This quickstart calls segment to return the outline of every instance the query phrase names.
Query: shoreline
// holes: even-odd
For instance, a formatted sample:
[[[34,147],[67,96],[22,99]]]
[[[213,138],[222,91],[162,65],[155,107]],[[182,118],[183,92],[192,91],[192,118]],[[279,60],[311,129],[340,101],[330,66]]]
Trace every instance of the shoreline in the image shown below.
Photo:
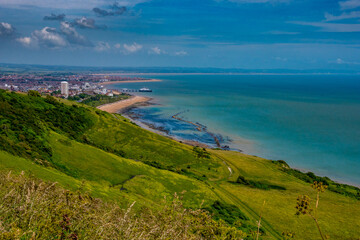
[[[197,146],[202,148],[206,148],[213,149],[217,147],[215,147],[205,143],[200,142],[193,140],[183,139],[179,137],[170,135],[167,132],[152,126],[144,123],[136,119],[135,119],[124,112],[122,115],[123,116],[137,124],[140,127],[144,129],[168,138],[178,142],[181,143],[191,146]],[[335,179],[331,176],[323,175],[319,175],[315,173],[316,176],[325,177],[327,177],[332,181],[339,184],[347,185],[352,186],[360,189],[360,185],[356,183],[342,180]],[[265,159],[269,161],[274,161],[274,160],[255,155],[250,154],[243,151],[239,149],[235,149],[231,148],[229,149],[223,149],[221,150],[228,151],[234,151],[242,153],[251,156],[259,157]],[[313,169],[303,168],[294,166],[290,166],[291,169],[298,170],[304,173],[311,172],[313,173],[317,170]],[[138,106],[132,106],[129,108],[126,109],[135,108]],[[288,164],[286,160],[284,161]]]
[[[151,79],[147,80],[143,79],[145,80],[131,80],[117,81],[113,81],[99,82],[98,85],[109,85],[113,84],[130,83],[138,83],[155,82],[160,82],[163,80],[157,79]]]
[[[270,72],[266,73],[260,72],[249,72],[245,73],[235,72],[220,72],[218,73],[204,72],[153,72],[107,72],[109,73],[93,74],[91,75],[95,75],[122,76],[173,76],[202,75],[233,75],[246,76],[253,75],[258,76],[265,75],[278,76],[276,75],[283,76],[299,76],[314,75],[316,76],[321,75],[360,75],[360,73],[359,72],[353,73],[325,73],[321,72],[307,73],[296,72],[292,73],[284,73]]]
[[[185,139],[180,138],[175,136],[172,136],[165,131],[144,123],[130,116],[126,112],[131,109],[138,107],[138,104],[145,104],[141,106],[150,105],[149,101],[153,100],[153,98],[145,97],[136,95],[132,95],[130,98],[122,100],[112,103],[101,105],[95,108],[100,110],[105,111],[109,113],[121,113],[123,117],[125,117],[135,123],[139,126],[144,129],[163,136],[178,142],[186,144],[192,146],[196,146],[204,148],[215,148],[208,144],[193,140]],[[240,149],[239,152],[243,152]],[[236,149],[233,150],[236,151]],[[182,120],[177,120],[180,121]]]
[[[143,103],[147,102],[151,100],[151,98],[142,96],[133,95],[129,98],[124,100],[122,100],[112,103],[106,104],[98,106],[97,109],[108,112],[109,113],[117,113],[125,110],[129,108],[134,106],[136,104]]]
[[[205,143],[199,142],[195,140],[184,139],[179,137],[170,135],[165,131],[147,124],[140,121],[130,116],[125,112],[125,113],[122,113],[122,116],[127,118],[135,123],[140,127],[144,129],[168,138],[178,142],[181,143],[191,146],[195,147],[196,146],[203,148],[205,148],[214,149],[219,148]],[[343,180],[340,180],[333,177],[332,176],[324,175],[316,173],[316,170],[314,169],[303,168],[294,166],[290,166],[290,170],[291,169],[297,170],[303,173],[313,172],[316,176],[325,177],[329,178],[332,181],[339,184],[348,185],[353,187],[360,188],[360,184]],[[234,151],[239,152],[246,155],[258,157],[265,159],[269,161],[276,161],[271,159],[265,158],[260,156],[247,153],[240,149],[232,148],[227,149],[225,148],[220,148],[224,151]],[[133,106],[130,108],[135,108],[138,106]],[[289,164],[286,160],[284,161],[288,164]],[[178,119],[177,120],[181,121],[183,120]],[[192,123],[188,122],[190,124],[194,124]]]

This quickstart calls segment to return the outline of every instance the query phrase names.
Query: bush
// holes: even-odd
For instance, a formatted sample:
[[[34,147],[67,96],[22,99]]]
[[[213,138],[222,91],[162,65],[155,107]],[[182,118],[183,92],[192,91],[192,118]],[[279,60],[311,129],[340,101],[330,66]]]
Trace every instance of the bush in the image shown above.
[[[29,90],[28,92],[28,96],[33,97],[41,97],[40,93],[36,91],[32,90]]]
[[[210,157],[210,153],[207,152],[205,148],[201,148],[197,146],[193,148],[193,152],[196,157],[198,158],[202,158],[209,159]]]
[[[264,181],[261,181],[249,180],[245,178],[246,177],[239,175],[236,181],[236,183],[248,186],[259,189],[268,190],[273,189],[282,190],[286,190],[286,188],[281,186],[276,185],[268,183]]]
[[[257,230],[257,227],[250,223],[249,219],[237,206],[219,201],[215,201],[212,205],[203,209],[205,210],[212,214],[213,218],[218,221],[223,221],[229,224],[230,225],[235,227],[245,233],[246,233],[247,237],[244,237],[244,239],[253,239],[252,237]],[[263,235],[265,233],[263,229],[259,229]]]
[[[230,204],[224,203],[219,201],[215,201],[209,208],[204,208],[207,210],[211,213],[214,214],[214,218],[217,220],[222,219],[226,222],[230,224],[234,224],[238,219],[246,220],[250,220],[249,219],[237,206]]]

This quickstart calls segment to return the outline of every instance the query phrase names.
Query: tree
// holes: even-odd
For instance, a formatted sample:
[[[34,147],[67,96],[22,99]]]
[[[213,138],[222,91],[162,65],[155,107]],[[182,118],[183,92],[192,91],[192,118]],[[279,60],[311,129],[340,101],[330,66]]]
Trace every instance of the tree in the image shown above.
[[[29,90],[28,92],[28,96],[35,97],[41,97],[40,93],[37,91],[33,90]]]
[[[46,97],[46,102],[51,104],[54,105],[58,104],[59,103],[58,100],[55,100],[57,99],[52,96],[48,95]]]

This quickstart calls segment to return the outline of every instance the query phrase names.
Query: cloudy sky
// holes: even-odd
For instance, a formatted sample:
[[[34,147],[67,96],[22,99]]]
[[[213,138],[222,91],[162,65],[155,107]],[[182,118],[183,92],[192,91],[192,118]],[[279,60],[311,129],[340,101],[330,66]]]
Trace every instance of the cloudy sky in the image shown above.
[[[272,68],[297,69],[360,69],[360,0],[178,0],[0,0],[0,63],[26,63],[56,65],[99,66],[165,66],[267,69]]]

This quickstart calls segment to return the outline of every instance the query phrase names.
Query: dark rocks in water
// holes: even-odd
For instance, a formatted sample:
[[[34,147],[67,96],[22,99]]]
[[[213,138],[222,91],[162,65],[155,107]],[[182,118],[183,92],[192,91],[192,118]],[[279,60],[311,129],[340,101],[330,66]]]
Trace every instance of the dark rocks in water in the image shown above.
[[[181,117],[181,113],[182,114],[190,110],[186,110],[175,114],[170,117],[170,118],[161,114],[160,110],[152,108],[134,108],[127,111],[125,115],[142,123],[146,125],[150,128],[160,131],[164,133],[170,137],[174,137],[181,140],[185,143],[192,145],[196,142],[203,144],[207,147],[211,146],[211,147],[215,146],[220,149],[229,150],[231,148],[227,145],[223,147],[221,146],[231,141],[231,139],[218,133],[213,133],[208,130],[207,126],[198,122],[192,122]]]

